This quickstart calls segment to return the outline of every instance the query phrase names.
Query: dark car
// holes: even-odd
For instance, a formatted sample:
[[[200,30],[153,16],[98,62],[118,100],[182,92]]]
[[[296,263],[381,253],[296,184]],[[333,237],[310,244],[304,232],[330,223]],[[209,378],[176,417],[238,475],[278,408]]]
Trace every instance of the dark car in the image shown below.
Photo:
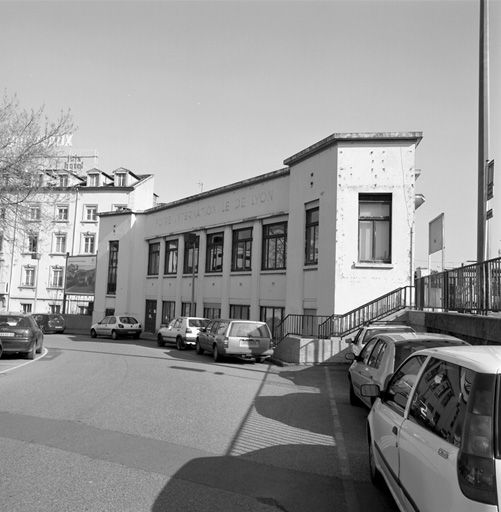
[[[6,313],[2,312],[0,315],[0,341],[3,346],[3,353],[24,353],[28,359],[34,359],[36,353],[41,353],[43,348],[43,334],[32,315],[23,313]]]
[[[65,329],[65,321],[63,316],[59,314],[37,314],[39,313],[33,315],[38,325],[43,333],[64,333]]]

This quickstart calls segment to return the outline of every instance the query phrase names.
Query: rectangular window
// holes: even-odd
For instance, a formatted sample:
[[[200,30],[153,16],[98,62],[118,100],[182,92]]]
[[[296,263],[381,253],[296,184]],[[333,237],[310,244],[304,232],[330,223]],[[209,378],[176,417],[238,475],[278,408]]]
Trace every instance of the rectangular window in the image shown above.
[[[203,316],[204,318],[215,319],[217,319],[221,317],[221,308],[220,304],[206,304],[204,305]]]
[[[61,312],[61,305],[57,304],[51,304],[50,306],[49,304],[50,312],[50,313],[55,314],[60,314]]]
[[[43,186],[44,177],[43,174],[35,174],[32,179],[32,183],[34,188],[39,188]]]
[[[92,174],[88,175],[88,185],[91,187],[98,187],[99,185],[99,175],[97,174]]]
[[[161,323],[166,325],[170,323],[170,322],[175,316],[175,301],[162,301],[162,314]]]
[[[148,264],[147,275],[158,275],[159,271],[160,242],[154,243],[149,244]]]
[[[117,173],[115,176],[115,186],[119,187],[123,187],[126,186],[126,174],[124,173]]]
[[[22,286],[33,287],[34,287],[35,283],[35,267],[29,266],[25,266],[23,269],[23,277]]]
[[[116,293],[117,279],[118,255],[119,245],[119,241],[109,241],[109,257],[108,270],[107,289],[107,293],[113,295]]]
[[[252,228],[244,228],[246,229],[235,230],[233,231],[232,250],[232,271],[251,271],[252,241]]]
[[[59,174],[59,187],[67,187],[68,185],[68,175],[66,174]]]
[[[185,247],[184,254],[183,273],[187,274],[198,273],[199,246],[199,236],[191,233],[185,237]]]
[[[286,269],[287,231],[287,222],[282,222],[263,226],[263,242],[262,265],[262,270]]]
[[[124,211],[129,209],[127,205],[125,204],[114,204],[113,207],[113,211]]]
[[[59,221],[68,221],[68,212],[69,210],[67,205],[58,205],[56,208],[56,220]]]
[[[41,217],[41,210],[39,205],[30,205],[28,208],[28,219],[32,221],[39,221]]]
[[[192,307],[192,303],[190,302],[182,302],[181,306],[181,316],[196,316],[196,303],[193,304],[193,309]]]
[[[250,318],[250,306],[246,305],[230,305],[230,318],[233,319],[249,320]]]
[[[55,267],[51,267],[50,278],[50,286],[54,288],[62,288],[63,286],[63,271],[62,267],[54,266]]]
[[[206,273],[217,272],[222,272],[223,258],[223,242],[224,238],[223,233],[216,233],[207,235],[207,242],[206,265]]]
[[[21,303],[22,311],[24,313],[31,313],[32,311],[32,304],[30,303]]]
[[[94,222],[97,221],[97,206],[95,205],[86,205],[84,209],[84,221]]]
[[[285,308],[281,307],[276,307],[260,306],[260,320],[266,322],[270,328],[274,338],[277,338],[276,333],[278,325],[281,323],[284,317]]]
[[[60,233],[56,233],[54,236],[54,252],[57,253],[65,253],[66,251],[66,234]]]
[[[83,235],[83,253],[86,254],[94,254],[95,252],[95,234],[89,233],[87,233]]]
[[[359,194],[359,241],[358,256],[360,262],[366,262],[391,263],[391,220],[392,198],[391,194]]]
[[[29,234],[31,235],[28,235],[28,246],[27,248],[28,252],[33,253],[37,253],[38,249],[38,235],[33,234]]]
[[[165,251],[164,270],[164,274],[177,274],[178,258],[178,239],[174,240],[169,240],[165,242]]]
[[[318,264],[318,246],[319,224],[319,207],[306,210],[305,237],[305,265],[314,265]]]

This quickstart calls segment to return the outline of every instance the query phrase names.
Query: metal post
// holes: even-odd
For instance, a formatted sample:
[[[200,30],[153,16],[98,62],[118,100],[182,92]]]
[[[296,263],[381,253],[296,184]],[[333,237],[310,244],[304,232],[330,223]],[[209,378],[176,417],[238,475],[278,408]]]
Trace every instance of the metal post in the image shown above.
[[[63,297],[62,314],[64,315],[66,312],[66,303],[67,299],[66,288],[67,268],[67,264],[69,253],[68,251],[66,254],[65,266],[64,279]]]

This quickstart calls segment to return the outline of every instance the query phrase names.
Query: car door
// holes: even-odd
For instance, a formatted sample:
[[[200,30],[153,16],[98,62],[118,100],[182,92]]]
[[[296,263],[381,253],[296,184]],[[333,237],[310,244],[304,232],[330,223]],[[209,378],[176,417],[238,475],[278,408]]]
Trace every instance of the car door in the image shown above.
[[[106,317],[96,324],[95,329],[97,334],[100,335],[104,335],[106,332],[105,326],[107,325],[109,318],[110,317]]]
[[[164,336],[165,341],[171,343],[175,341],[175,325],[179,322],[180,318],[176,317],[169,323],[165,331]]]
[[[371,410],[371,434],[375,448],[375,455],[379,462],[383,473],[397,500],[402,502],[403,497],[399,482],[399,452],[398,443],[401,426],[404,421],[404,416],[409,398],[416,382],[420,371],[426,358],[418,355],[410,358],[400,366],[390,380],[381,399],[376,400]]]
[[[357,396],[367,404],[371,404],[368,398],[361,396],[360,388],[362,384],[371,384],[370,375],[368,367],[368,362],[374,348],[378,340],[374,338],[365,346],[360,354],[358,361],[355,361],[351,369],[350,374],[354,391]]]
[[[399,477],[404,490],[404,496],[408,504],[421,512],[430,512],[442,510],[466,511],[471,512],[486,510],[482,504],[465,498],[459,488],[457,476],[457,458],[462,436],[462,430],[467,407],[467,396],[462,392],[461,381],[465,373],[471,371],[449,362],[430,358],[418,382],[409,407],[407,418],[402,424],[399,437],[400,467]]]
[[[111,336],[111,333],[113,329],[116,325],[116,317],[114,316],[110,316],[105,324],[103,324],[103,334],[107,336]]]
[[[217,332],[218,324],[219,326],[219,321],[211,321],[207,326],[205,332],[200,332],[199,337],[201,345],[204,350],[211,351],[214,337],[214,333]]]

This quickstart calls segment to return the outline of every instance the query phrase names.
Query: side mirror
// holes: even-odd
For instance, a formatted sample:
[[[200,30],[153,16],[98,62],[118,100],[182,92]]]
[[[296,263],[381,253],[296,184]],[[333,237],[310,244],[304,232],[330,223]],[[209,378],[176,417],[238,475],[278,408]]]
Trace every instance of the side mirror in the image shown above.
[[[354,353],[350,350],[351,351],[346,352],[345,357],[346,360],[350,362],[353,362],[355,359],[356,358]]]
[[[199,332],[204,332],[204,334],[207,330],[208,329],[204,326],[203,326],[199,328]]]
[[[362,384],[360,388],[360,392],[363,397],[376,398],[380,396],[381,394],[381,390],[378,384]]]
[[[349,344],[353,343],[353,338],[348,338],[344,340],[345,342],[345,343]]]

